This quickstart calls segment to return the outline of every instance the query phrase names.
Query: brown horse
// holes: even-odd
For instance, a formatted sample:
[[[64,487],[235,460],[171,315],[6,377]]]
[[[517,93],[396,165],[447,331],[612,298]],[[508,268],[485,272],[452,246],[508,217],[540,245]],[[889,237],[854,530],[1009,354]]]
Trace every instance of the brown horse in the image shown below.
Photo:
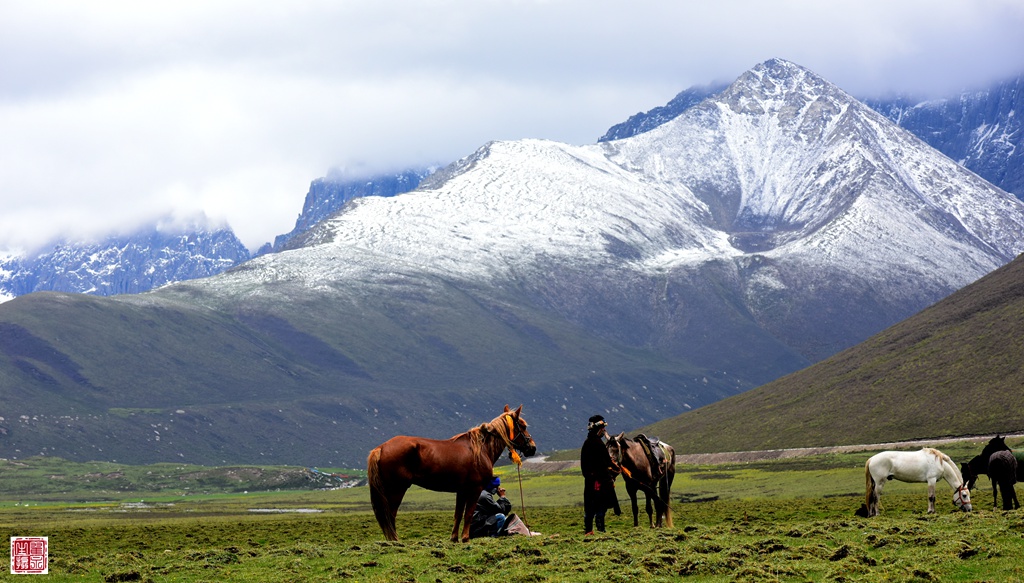
[[[373,511],[386,539],[397,540],[396,517],[398,509],[408,488],[414,484],[433,491],[456,493],[456,504],[451,541],[458,542],[460,521],[465,523],[460,537],[463,542],[468,542],[470,525],[482,488],[493,479],[493,466],[507,447],[513,460],[518,462],[517,450],[528,456],[536,454],[536,445],[527,430],[527,422],[520,417],[522,406],[513,411],[506,405],[503,413],[491,421],[445,440],[405,436],[395,436],[371,451],[367,461],[367,473]]]
[[[666,526],[672,528],[673,522],[670,501],[670,492],[675,472],[676,457],[673,447],[658,440],[656,448],[661,448],[664,456],[659,465],[653,467],[645,450],[639,439],[648,439],[640,434],[635,440],[624,437],[624,432],[618,435],[608,439],[607,446],[611,458],[621,471],[631,501],[635,527],[639,525],[638,518],[639,510],[637,500],[637,491],[642,490],[646,497],[646,509],[651,527],[663,527],[663,516]],[[652,498],[655,503],[652,510]]]

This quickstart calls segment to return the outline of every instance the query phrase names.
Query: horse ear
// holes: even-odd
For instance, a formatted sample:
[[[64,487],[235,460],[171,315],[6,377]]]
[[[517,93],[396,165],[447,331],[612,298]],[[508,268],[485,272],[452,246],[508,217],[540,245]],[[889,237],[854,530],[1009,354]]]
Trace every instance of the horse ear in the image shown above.
[[[521,415],[521,410],[523,405],[521,404],[515,411],[514,413],[517,418]]]
[[[504,408],[504,412],[506,413],[510,412],[510,408],[508,404],[506,404]]]
[[[624,432],[620,432],[615,438],[617,440],[622,440],[624,437]]]

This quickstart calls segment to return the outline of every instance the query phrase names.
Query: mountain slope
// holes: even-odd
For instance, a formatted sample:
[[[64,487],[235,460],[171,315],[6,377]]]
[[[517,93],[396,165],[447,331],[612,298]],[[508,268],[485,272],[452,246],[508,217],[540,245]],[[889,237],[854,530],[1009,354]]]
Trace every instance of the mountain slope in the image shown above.
[[[645,428],[649,435],[658,435],[683,452],[734,451],[881,442],[917,438],[1005,433],[1024,430],[1024,369],[1019,362],[1024,350],[1024,256],[861,344],[803,370],[756,389]]]
[[[17,341],[0,342],[0,392],[14,419],[0,447],[81,458],[94,446],[119,460],[266,461],[328,465],[360,465],[368,449],[398,432],[447,437],[493,417],[503,405],[520,403],[542,450],[576,446],[587,417],[601,411],[622,426],[640,426],[763,384],[855,344],[1005,263],[1024,249],[1024,205],[949,160],[821,78],[790,62],[772,60],[757,66],[724,91],[658,128],[631,138],[581,147],[538,140],[493,143],[423,181],[416,191],[388,198],[362,197],[292,241],[290,250],[264,255],[220,275],[169,286],[148,294],[102,299],[38,293],[0,305],[0,333]]]
[[[727,84],[712,84],[704,86],[695,86],[681,92],[664,106],[659,106],[648,111],[635,114],[626,121],[612,126],[597,142],[603,142],[627,138],[650,130],[669,121],[705,99],[720,92],[726,88]]]

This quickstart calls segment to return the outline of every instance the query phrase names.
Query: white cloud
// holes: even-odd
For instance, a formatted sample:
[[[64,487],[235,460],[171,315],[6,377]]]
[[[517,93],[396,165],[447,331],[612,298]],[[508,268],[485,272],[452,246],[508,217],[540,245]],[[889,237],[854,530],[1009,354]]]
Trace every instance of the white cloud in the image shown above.
[[[291,229],[310,181],[334,167],[388,168],[451,161],[494,139],[538,137],[578,143],[592,142],[611,125],[664,102],[689,85],[732,79],[758,62],[776,56],[799,62],[855,94],[896,91],[950,91],[1024,71],[1024,5],[1016,0],[861,2],[723,0],[716,2],[577,0],[370,0],[339,2],[41,2],[0,4],[0,236],[0,247],[29,246],[59,234],[112,230],[173,211],[227,220],[251,248]]]

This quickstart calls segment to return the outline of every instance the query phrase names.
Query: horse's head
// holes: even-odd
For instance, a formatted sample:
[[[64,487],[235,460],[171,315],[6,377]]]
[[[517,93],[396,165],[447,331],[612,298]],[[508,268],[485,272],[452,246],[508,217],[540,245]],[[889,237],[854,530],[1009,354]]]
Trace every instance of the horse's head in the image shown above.
[[[968,512],[972,511],[972,506],[970,498],[970,492],[965,484],[961,484],[960,486],[954,489],[953,496],[953,503],[960,511]]]
[[[617,464],[621,463],[623,453],[622,452],[624,445],[622,441],[624,438],[624,433],[617,434],[619,435],[609,437],[606,443],[606,447],[613,462]]]
[[[613,469],[616,475],[621,472],[624,457],[628,446],[623,432],[615,436],[609,436],[606,446],[611,460]]]
[[[961,464],[961,474],[965,481],[964,485],[970,490],[974,488],[978,475],[978,474],[972,466],[973,459],[971,462],[965,462]]]
[[[522,404],[514,412],[506,405],[502,417],[509,432],[509,441],[516,449],[527,457],[535,455],[537,448],[535,443],[527,429],[527,423],[521,416]]]

